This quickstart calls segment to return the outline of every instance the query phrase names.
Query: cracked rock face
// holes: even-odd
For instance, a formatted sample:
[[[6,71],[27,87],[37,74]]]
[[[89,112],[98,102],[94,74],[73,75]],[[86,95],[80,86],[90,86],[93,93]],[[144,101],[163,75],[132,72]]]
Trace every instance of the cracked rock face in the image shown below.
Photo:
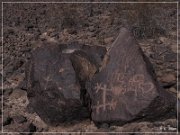
[[[174,97],[160,88],[157,83],[154,76],[151,65],[138,46],[128,30],[122,28],[119,35],[112,45],[110,49],[107,54],[109,55],[109,60],[106,66],[98,73],[94,75],[90,81],[86,83],[86,89],[90,96],[91,102],[92,116],[91,114],[92,120],[98,123],[104,122],[113,123],[119,123],[119,124],[141,118],[156,118],[160,116],[174,108],[175,102]]]
[[[89,54],[90,56],[93,50],[96,55],[97,47],[91,49],[91,46],[75,45],[65,45],[47,44],[43,44],[31,52],[31,58],[27,66],[26,75],[26,79],[28,98],[30,103],[29,106],[32,107],[35,112],[47,123],[53,125],[57,125],[64,122],[76,120],[80,120],[85,118],[90,117],[90,112],[87,107],[87,98],[86,103],[84,98],[86,93],[83,88],[83,84],[78,77],[85,79],[84,77],[92,76],[97,70],[96,63],[100,59],[101,59],[99,54],[96,59],[98,59],[91,62],[90,64],[88,56]],[[78,69],[76,68],[81,68],[80,72],[75,72],[74,69]],[[78,67],[78,62],[82,62],[83,66]],[[85,58],[87,50],[89,52],[86,58]],[[82,75],[77,75],[77,73],[80,74]],[[83,54],[83,57],[80,55]]]

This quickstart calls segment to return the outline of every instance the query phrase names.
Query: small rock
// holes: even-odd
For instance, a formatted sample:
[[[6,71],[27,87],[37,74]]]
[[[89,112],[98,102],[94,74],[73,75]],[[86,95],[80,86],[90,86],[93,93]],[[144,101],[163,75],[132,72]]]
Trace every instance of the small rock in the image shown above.
[[[20,115],[19,116],[15,116],[13,117],[13,121],[16,123],[22,123],[27,122],[27,120],[24,116]]]
[[[162,76],[161,80],[163,83],[167,83],[176,81],[176,79],[175,75],[171,74],[164,74],[166,75]]]
[[[166,42],[167,38],[163,37],[159,37],[159,42],[163,43]]]
[[[172,51],[175,53],[177,53],[177,47],[176,43],[170,46]]]
[[[104,39],[105,44],[107,44],[112,42],[114,38],[113,37],[109,37]]]
[[[56,32],[52,32],[52,34],[51,32],[49,36],[52,37],[58,37],[58,33]]]
[[[163,42],[161,40],[157,39],[155,42],[158,44],[162,44]]]
[[[159,71],[155,74],[159,77],[160,77],[164,74],[160,71]]]
[[[94,26],[90,26],[89,29],[90,32],[94,32],[95,30]]]
[[[18,89],[14,89],[16,90],[13,90],[12,95],[11,93],[10,98],[15,98],[16,99],[20,98],[24,96],[26,96],[26,91]]]
[[[177,90],[173,87],[172,87],[168,90],[171,92],[176,94],[177,92]]]

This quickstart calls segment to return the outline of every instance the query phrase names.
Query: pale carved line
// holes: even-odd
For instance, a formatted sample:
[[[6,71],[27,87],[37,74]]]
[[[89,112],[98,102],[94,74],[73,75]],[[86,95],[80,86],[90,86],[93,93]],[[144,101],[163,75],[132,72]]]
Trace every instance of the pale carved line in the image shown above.
[[[107,91],[111,91],[111,89],[108,89],[106,84],[105,83],[102,87],[102,84],[97,83],[95,87],[95,88],[97,94],[101,89],[102,93],[102,104],[100,104],[98,100],[97,105],[96,105],[91,108],[95,109],[97,114],[99,114],[99,111],[102,107],[103,111],[105,111],[108,106],[109,110],[115,109],[116,105],[116,102],[114,101],[112,101],[109,103],[106,102]]]
[[[137,89],[135,89],[137,88],[134,89],[135,93],[136,97],[137,95],[137,90],[138,89],[142,90],[141,91],[142,96],[143,96],[144,98],[145,94],[152,92],[151,91],[154,87],[153,83],[148,82],[146,83],[144,79],[144,75],[140,74],[137,75],[135,75],[132,79],[131,78],[129,82],[131,87],[131,84],[133,86],[134,85],[138,85],[138,86]],[[150,87],[150,88],[145,90],[144,86],[146,86],[149,85]]]
[[[104,104],[99,104],[99,100],[97,103],[98,104],[91,107],[94,109],[95,109],[97,114],[99,114],[101,108],[102,108],[104,112],[106,109],[107,108],[109,108],[109,110],[114,110],[117,104],[117,102],[116,101],[112,101],[108,103]]]
[[[98,83],[97,83],[95,87],[96,93],[98,93],[101,89],[102,93],[102,104],[100,104],[98,100],[97,105],[96,105],[91,108],[95,109],[97,114],[99,114],[100,109],[102,108],[104,112],[107,109],[105,108],[109,108],[109,110],[114,110],[117,104],[116,100],[115,102],[114,100],[108,103],[106,101],[107,91],[110,91],[117,96],[121,94],[124,95],[127,91],[128,90],[126,85],[127,85],[133,88],[129,88],[129,91],[134,91],[137,98],[138,94],[138,91],[136,90],[141,90],[141,93],[144,98],[145,95],[143,94],[146,94],[150,92],[154,87],[155,86],[151,83],[145,83],[144,76],[143,74],[138,74],[129,79],[128,83],[127,84],[122,80],[127,79],[125,74],[119,73],[115,75],[117,76],[113,78],[115,78],[120,82],[122,86],[118,86],[109,88],[108,89],[106,84],[103,85]],[[151,86],[145,92],[144,87],[147,85]],[[121,80],[120,78],[121,75]],[[125,84],[125,88],[124,86]],[[135,87],[136,86],[138,87]]]

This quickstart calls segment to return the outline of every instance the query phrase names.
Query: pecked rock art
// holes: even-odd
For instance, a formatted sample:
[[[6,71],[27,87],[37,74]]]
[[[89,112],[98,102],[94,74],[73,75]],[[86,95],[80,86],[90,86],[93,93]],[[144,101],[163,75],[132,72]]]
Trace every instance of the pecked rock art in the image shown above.
[[[107,108],[108,109],[110,110],[115,109],[116,105],[116,101],[115,101],[112,99],[111,101],[107,101],[107,97],[106,99],[107,95],[107,93],[111,91],[111,89],[107,88],[107,85],[106,84],[102,85],[97,83],[97,84],[95,87],[96,93],[100,92],[98,91],[102,91],[102,101],[101,105],[98,100],[97,102],[97,105],[96,106],[92,106],[92,108],[96,110],[96,113],[99,113],[100,109],[104,110],[104,112]]]
[[[175,102],[174,98],[168,93],[159,87],[152,69],[151,64],[143,54],[135,40],[133,38],[128,30],[124,28],[122,28],[119,35],[112,45],[112,46],[108,51],[106,55],[110,58],[106,65],[100,72],[95,74],[90,80],[86,82],[86,87],[88,92],[90,96],[91,102],[92,115],[91,116],[93,121],[97,123],[105,122],[114,123],[119,123],[119,124],[141,118],[153,118],[158,117],[174,108]]]

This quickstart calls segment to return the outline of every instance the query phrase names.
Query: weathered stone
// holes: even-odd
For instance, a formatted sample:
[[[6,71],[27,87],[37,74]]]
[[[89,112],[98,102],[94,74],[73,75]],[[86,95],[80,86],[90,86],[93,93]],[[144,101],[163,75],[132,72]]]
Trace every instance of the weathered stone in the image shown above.
[[[159,41],[163,43],[165,43],[167,39],[166,37],[159,37]]]
[[[66,121],[70,121],[74,119],[77,120],[82,119],[89,116],[89,113],[86,108],[82,106],[80,95],[80,85],[76,77],[76,75],[69,58],[69,53],[64,50],[68,48],[63,45],[49,45],[45,44],[40,47],[35,49],[32,53],[32,57],[28,65],[28,69],[26,73],[27,83],[27,90],[28,96],[30,103],[34,110],[44,121],[53,125],[57,125],[58,124]]]
[[[171,92],[175,94],[177,94],[177,90],[173,87],[172,87],[168,90]]]
[[[84,84],[80,80],[81,77],[89,77],[90,74],[94,74],[94,71],[96,71],[99,64],[103,57],[100,55],[96,54],[96,51],[103,55],[107,49],[103,48],[103,53],[101,53],[101,47],[94,47],[73,43],[69,45],[65,45],[49,44],[44,43],[34,50],[32,52],[32,56],[27,67],[26,74],[27,90],[29,101],[30,102],[29,107],[32,107],[35,112],[46,122],[52,125],[56,125],[65,122],[75,120],[80,120],[85,118],[90,117],[90,112],[86,106],[90,101],[86,100],[87,103],[85,103],[85,95]],[[81,61],[78,61],[84,65],[80,68],[80,72],[76,71],[75,73],[74,69],[79,68],[78,65],[80,65],[76,59],[77,58]],[[82,61],[87,54],[87,58],[93,58],[93,63],[86,64],[90,61],[84,60],[86,61]],[[86,66],[93,67],[92,70],[86,70]],[[81,54],[78,58],[79,52],[83,55],[81,59]],[[84,80],[84,78],[81,79]]]
[[[170,111],[175,105],[175,98],[168,93],[163,90],[159,87],[154,74],[151,63],[148,60],[143,54],[136,42],[126,28],[122,28],[119,35],[108,52],[109,60],[104,68],[98,73],[94,75],[90,81],[86,83],[86,87],[91,99],[92,119],[94,122],[99,123],[105,122],[121,124],[137,119],[143,118],[146,119],[157,118],[164,115],[165,113]]]
[[[171,74],[167,74],[163,75],[161,79],[162,83],[166,83],[175,82],[176,80],[176,79],[175,75]]]

